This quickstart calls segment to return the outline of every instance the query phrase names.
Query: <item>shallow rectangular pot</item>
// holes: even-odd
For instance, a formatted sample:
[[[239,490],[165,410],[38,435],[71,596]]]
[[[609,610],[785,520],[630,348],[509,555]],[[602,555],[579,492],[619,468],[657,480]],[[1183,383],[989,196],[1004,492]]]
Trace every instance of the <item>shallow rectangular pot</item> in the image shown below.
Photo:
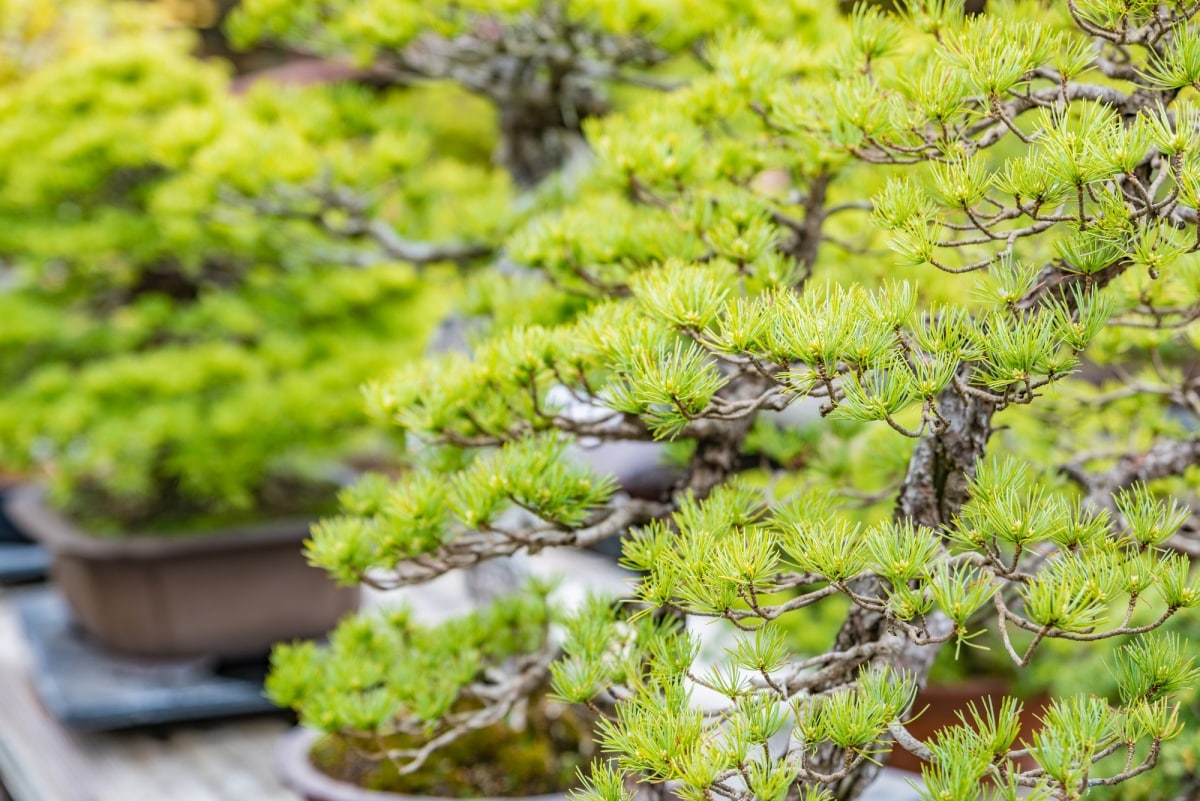
[[[324,571],[307,565],[301,546],[308,533],[309,521],[287,521],[241,527],[194,536],[183,535],[106,538],[89,536],[47,505],[39,488],[25,487],[9,494],[6,511],[23,530],[50,550],[52,576],[81,627],[102,646],[125,653],[153,657],[260,657],[277,641],[320,636],[359,604],[359,589],[337,587]]]

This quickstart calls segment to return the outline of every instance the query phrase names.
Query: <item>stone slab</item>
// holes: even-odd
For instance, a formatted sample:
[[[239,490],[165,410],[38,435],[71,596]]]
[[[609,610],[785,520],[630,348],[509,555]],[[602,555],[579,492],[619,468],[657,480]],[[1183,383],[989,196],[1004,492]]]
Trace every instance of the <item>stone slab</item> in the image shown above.
[[[61,722],[77,729],[114,729],[274,711],[273,705],[263,696],[262,686],[265,664],[220,665],[206,660],[172,661],[151,661],[110,654],[87,640],[73,625],[64,601],[48,586],[10,592],[8,599],[18,619],[27,645],[31,681],[44,706]]]
[[[49,556],[40,545],[10,542],[0,542],[0,585],[15,584],[43,580],[47,574],[49,566]]]

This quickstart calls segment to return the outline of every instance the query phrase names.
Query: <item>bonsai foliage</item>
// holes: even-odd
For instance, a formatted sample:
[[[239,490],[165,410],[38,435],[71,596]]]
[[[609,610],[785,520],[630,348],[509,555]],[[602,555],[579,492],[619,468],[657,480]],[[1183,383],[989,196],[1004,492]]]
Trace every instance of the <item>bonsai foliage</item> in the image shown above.
[[[13,60],[21,69],[0,85],[0,105],[6,121],[0,140],[0,250],[6,269],[0,338],[0,452],[6,467],[42,471],[57,502],[72,513],[112,525],[159,526],[196,518],[305,513],[329,505],[338,462],[354,452],[394,459],[394,449],[369,429],[355,390],[362,381],[423,347],[454,276],[433,266],[426,282],[413,267],[475,259],[510,221],[508,180],[486,163],[492,139],[487,121],[440,128],[424,94],[338,85],[297,91],[262,86],[236,98],[221,67],[189,56],[190,38],[146,23],[147,8],[27,3],[14,11],[12,37],[28,54]],[[260,206],[285,212],[286,220],[264,215]]]
[[[1120,799],[1124,801],[1149,801],[1160,798],[1186,798],[1195,792],[1198,779],[1195,767],[1200,753],[1200,738],[1197,727],[1200,722],[1200,701],[1194,687],[1179,694],[1178,716],[1184,729],[1179,737],[1163,744],[1158,767],[1116,787],[1095,789],[1092,794],[1099,799]],[[1055,656],[1067,656],[1063,643],[1051,643],[1046,658],[1035,664],[1026,679],[1035,687],[1048,686],[1055,692],[1086,690],[1111,699],[1119,698],[1118,676],[1108,669],[1116,650],[1125,647],[1125,638],[1117,638],[1087,652],[1069,655],[1078,658],[1070,672],[1054,670]],[[1170,636],[1182,638],[1186,642],[1195,642],[1197,620],[1195,615],[1174,616],[1162,629]],[[1141,624],[1162,613],[1157,604],[1143,609],[1134,621]],[[1111,763],[1123,758],[1121,754],[1115,754],[1107,759]]]
[[[348,56],[368,68],[378,81],[402,83],[428,79],[449,79],[495,103],[502,138],[497,156],[520,185],[531,186],[560,166],[577,148],[582,122],[609,110],[608,87],[617,84],[664,87],[664,79],[646,73],[656,66],[683,61],[711,30],[748,23],[781,35],[816,27],[833,16],[829,4],[805,0],[762,4],[724,0],[641,0],[618,3],[594,0],[546,3],[534,0],[452,2],[419,0],[354,2],[344,0],[292,3],[275,0],[250,0],[232,17],[231,34],[242,43],[268,38],[300,50],[326,56]]]
[[[817,31],[755,28],[750,17],[713,17],[730,28],[700,43],[697,73],[685,85],[583,125],[596,159],[559,207],[534,217],[508,238],[507,253],[545,300],[535,315],[491,304],[492,327],[470,354],[411,366],[368,389],[370,405],[423,445],[424,467],[394,481],[372,477],[344,495],[343,514],[315,528],[308,554],[341,579],[386,587],[420,582],[487,559],[626,534],[625,562],[641,574],[629,603],[591,602],[569,619],[552,672],[556,694],[600,713],[599,740],[614,760],[595,767],[582,794],[591,801],[623,801],[642,783],[692,799],[854,798],[895,746],[929,759],[923,792],[930,799],[1033,796],[1069,800],[1149,771],[1180,728],[1175,697],[1198,677],[1184,641],[1154,631],[1200,599],[1189,559],[1200,442],[1195,436],[1200,306],[1198,9],[1189,3],[994,2],[974,17],[952,0],[912,0],[896,16],[863,7]],[[1109,662],[1118,690],[1108,699],[1083,693],[1055,699],[1031,740],[1018,740],[1017,702],[971,708],[959,726],[923,743],[907,732],[913,698],[940,647],[971,648],[986,627],[1022,669],[1053,640],[1076,646],[1128,636]],[[669,498],[637,500],[568,455],[567,442],[666,440],[683,466]],[[333,723],[316,719],[311,694],[280,695],[316,724],[360,739],[433,720],[394,695],[367,720],[346,717],[382,684],[342,688]],[[849,611],[824,653],[796,656],[785,626],[832,602]],[[708,619],[733,631],[727,656],[702,659],[691,622]],[[312,661],[342,659],[333,652],[281,650],[277,674],[312,672]],[[491,681],[506,687],[526,668],[511,660]],[[810,415],[798,430],[780,430],[782,410]],[[421,754],[384,754],[413,770]],[[745,473],[748,454],[767,466]]]
[[[267,691],[278,704],[299,706],[305,726],[357,733],[339,742],[327,743],[313,754],[314,761],[336,775],[375,789],[441,795],[550,793],[570,785],[579,770],[588,766],[596,748],[590,735],[591,718],[546,702],[547,666],[559,653],[550,636],[551,614],[546,597],[552,587],[536,583],[519,594],[504,598],[468,616],[432,625],[420,624],[404,609],[389,610],[381,616],[348,618],[331,634],[329,649],[306,643],[277,649]],[[515,736],[505,722],[513,708],[540,727]],[[395,717],[397,707],[410,712],[403,719]],[[497,675],[512,675],[513,681],[494,681]],[[381,748],[389,760],[378,758]]]

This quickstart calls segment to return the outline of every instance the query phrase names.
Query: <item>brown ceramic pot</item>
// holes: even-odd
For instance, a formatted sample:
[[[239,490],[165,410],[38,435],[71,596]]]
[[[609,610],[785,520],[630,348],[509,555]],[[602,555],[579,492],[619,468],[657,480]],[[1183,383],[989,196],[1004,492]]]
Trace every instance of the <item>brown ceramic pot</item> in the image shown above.
[[[447,801],[436,797],[407,795],[366,789],[330,777],[313,766],[308,755],[320,734],[308,729],[294,728],[284,735],[276,748],[275,759],[276,772],[283,784],[308,801]],[[524,797],[509,797],[495,801],[564,801],[566,793]]]
[[[52,553],[51,574],[79,625],[99,644],[116,651],[147,657],[244,657],[264,655],[274,642],[320,636],[359,604],[359,590],[337,587],[324,571],[307,565],[301,545],[308,533],[309,521],[289,521],[235,528],[194,536],[138,536],[107,538],[89,536],[44,503],[42,491],[28,486],[10,494],[5,508],[14,521]]]

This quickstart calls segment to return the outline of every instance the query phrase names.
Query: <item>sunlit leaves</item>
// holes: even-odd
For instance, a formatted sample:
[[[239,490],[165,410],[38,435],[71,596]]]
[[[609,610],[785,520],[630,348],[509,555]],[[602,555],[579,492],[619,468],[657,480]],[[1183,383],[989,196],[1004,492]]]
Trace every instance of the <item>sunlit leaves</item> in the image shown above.
[[[1178,554],[1172,554],[1162,559],[1155,567],[1156,588],[1164,604],[1169,608],[1193,608],[1200,604],[1200,577],[1193,578],[1191,574],[1191,564],[1185,556]]]
[[[986,331],[986,356],[977,380],[992,389],[1002,391],[1016,384],[1026,384],[1036,377],[1047,376],[1051,377],[1060,376],[1073,366],[1075,358],[1062,352],[1052,323],[1035,318],[1023,319],[994,314],[989,320]]]
[[[910,521],[879,523],[867,531],[865,541],[871,555],[870,568],[879,575],[887,579],[894,585],[902,585],[924,575],[941,551],[942,545],[933,531],[915,526]]]
[[[853,10],[851,16],[850,44],[857,55],[864,59],[867,64],[893,51],[900,41],[900,30],[889,21],[877,7],[866,4],[859,4]]]
[[[632,284],[634,295],[650,315],[663,319],[680,328],[700,331],[707,327],[718,315],[733,283],[734,272],[725,265],[719,264],[714,268],[700,268],[677,261],[672,261],[659,268],[652,269],[636,276]]]
[[[623,680],[627,654],[637,633],[637,628],[617,619],[614,604],[609,599],[591,594],[581,606],[566,617],[565,624],[569,635],[563,643],[563,656],[551,666],[552,686],[557,697],[575,703],[587,703],[600,693],[610,682]]]
[[[1083,289],[1073,288],[1069,296],[1071,303],[1065,300],[1051,304],[1050,311],[1056,324],[1059,335],[1064,343],[1074,351],[1079,352],[1084,350],[1091,341],[1106,325],[1113,312],[1113,300],[1111,295],[1096,293],[1085,294]]]
[[[1055,700],[1043,717],[1045,725],[1033,735],[1031,754],[1049,777],[1067,787],[1077,787],[1084,779],[1090,766],[1092,755],[1098,750],[1100,742],[1112,724],[1113,714],[1102,698],[1075,696],[1065,700]]]
[[[1090,231],[1081,231],[1057,240],[1055,245],[1059,255],[1072,270],[1081,273],[1095,273],[1107,268],[1125,256],[1124,242],[1100,235]]]
[[[954,566],[947,563],[941,563],[931,570],[929,588],[940,609],[963,630],[968,617],[989,600],[996,588],[988,576],[967,566]]]
[[[561,443],[550,437],[524,439],[475,459],[459,473],[444,477],[428,471],[414,471],[393,482],[378,476],[367,476],[345,494],[344,515],[325,520],[315,527],[308,548],[309,559],[350,583],[375,568],[391,569],[404,560],[432,552],[462,530],[494,525],[500,514],[514,505],[563,527],[578,527],[609,498],[614,489],[609,480],[595,477],[587,469],[564,458]]]
[[[943,162],[937,162],[932,165],[934,186],[942,202],[948,206],[960,208],[971,208],[982,200],[990,186],[990,177],[981,158],[960,158]]]
[[[589,139],[604,169],[623,185],[634,181],[656,190],[672,192],[678,181],[701,180],[707,177],[710,166],[703,157],[704,137],[700,129],[686,120],[664,111],[647,111],[631,122],[620,118],[594,122],[588,129]]]
[[[1052,174],[1066,185],[1077,187],[1110,177],[1120,169],[1107,154],[1103,144],[1119,134],[1119,123],[1116,114],[1107,106],[1100,104],[1090,104],[1082,107],[1077,115],[1049,114],[1049,121],[1038,147],[1046,156],[1046,165]],[[1132,145],[1128,152],[1135,153]]]
[[[1115,31],[1120,28],[1126,28],[1144,23],[1154,14],[1157,8],[1152,0],[1133,0],[1117,2],[1113,0],[1081,0],[1077,4],[1078,13],[1083,20],[1105,29]]]
[[[834,412],[838,417],[865,422],[887,419],[907,406],[911,400],[911,391],[907,382],[903,380],[895,380],[895,371],[906,369],[897,364],[887,368],[876,369],[844,377],[841,386],[844,395]]]
[[[801,572],[814,573],[836,581],[846,580],[857,575],[867,566],[867,552],[862,532],[858,526],[843,519],[836,518],[832,520],[790,521],[785,525],[781,544],[791,561]]]
[[[1080,559],[1063,556],[1053,560],[1040,572],[1036,581],[1022,589],[1025,611],[1030,620],[1041,626],[1072,632],[1087,631],[1106,620],[1109,614],[1109,605],[1120,593],[1123,576],[1112,564],[1101,558]]]
[[[945,39],[945,57],[949,63],[969,76],[974,89],[990,97],[998,96],[1016,87],[1029,72],[1049,55],[1053,40],[1046,29],[1032,21],[1002,19],[984,15],[969,18],[960,30],[953,31]]]
[[[887,245],[898,255],[897,266],[922,266],[932,262],[938,240],[936,228],[929,224],[930,221],[916,219],[908,222],[895,230]]]
[[[592,762],[591,773],[585,777],[585,783],[583,787],[572,792],[568,797],[576,801],[632,801],[633,795],[626,786],[623,773],[610,764],[603,761]]]
[[[1134,642],[1120,649],[1114,654],[1112,668],[1123,702],[1130,703],[1136,701],[1153,702],[1172,695],[1184,688],[1192,685],[1200,676],[1200,670],[1194,666],[1194,657],[1188,655],[1186,646],[1176,634],[1159,635],[1155,634]]]
[[[599,733],[602,743],[617,754],[617,763],[622,770],[640,773],[650,779],[659,781],[682,778],[688,754],[701,746],[706,736],[703,711],[690,703],[690,694],[681,682],[664,682],[656,688],[659,692],[644,691],[618,706],[616,721],[601,720]]]
[[[964,112],[971,88],[965,75],[958,71],[947,72],[937,61],[929,61],[920,73],[903,76],[902,88],[906,96],[913,102],[923,115],[933,122],[944,124],[951,122],[955,117]]]
[[[1179,155],[1195,151],[1196,144],[1196,134],[1200,127],[1200,110],[1191,102],[1182,102],[1173,106],[1170,113],[1162,106],[1152,109],[1143,110],[1142,114],[1148,119],[1152,141],[1157,148],[1167,155]]]
[[[1128,528],[1131,537],[1143,548],[1158,546],[1174,534],[1190,515],[1190,509],[1181,506],[1173,499],[1161,500],[1154,497],[1145,485],[1140,484],[1128,490],[1122,490],[1116,497],[1116,505]]]
[[[687,498],[674,518],[679,533],[673,535],[660,524],[653,524],[629,539],[625,551],[626,564],[649,574],[638,590],[646,602],[675,603],[698,612],[720,614],[737,605],[747,596],[757,592],[770,592],[773,579],[779,568],[778,533],[756,523],[762,498],[749,486],[733,483],[721,487],[703,501]]]
[[[989,267],[985,277],[980,280],[977,290],[980,296],[1011,307],[1029,294],[1036,282],[1039,269],[1036,265],[1020,263],[1010,258],[998,260]]]
[[[999,190],[1017,199],[1031,200],[1040,205],[1055,205],[1070,196],[1072,187],[1049,168],[1050,157],[1044,150],[1034,149],[1018,157],[1007,159],[1002,168],[993,176],[993,184]]]

